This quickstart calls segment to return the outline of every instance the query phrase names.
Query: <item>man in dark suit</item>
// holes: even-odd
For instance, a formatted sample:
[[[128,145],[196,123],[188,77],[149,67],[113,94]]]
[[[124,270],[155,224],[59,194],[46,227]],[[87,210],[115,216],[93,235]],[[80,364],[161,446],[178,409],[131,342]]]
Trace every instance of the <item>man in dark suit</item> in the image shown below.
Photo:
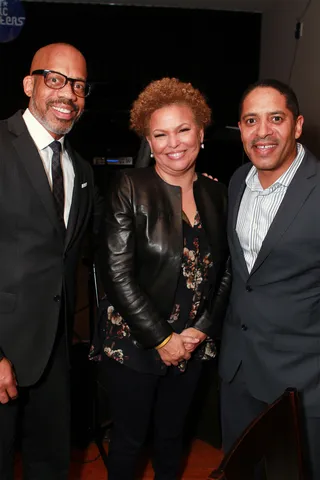
[[[85,97],[88,93],[86,62],[81,53],[69,44],[52,44],[40,49],[33,58],[30,74],[23,79],[24,92],[30,97],[29,108],[0,123],[0,219],[1,223],[0,246],[1,269],[0,280],[0,480],[13,479],[13,446],[17,429],[17,419],[21,414],[21,446],[25,477],[31,480],[67,480],[69,464],[69,377],[68,344],[72,336],[75,290],[75,279],[82,242],[88,225],[97,226],[101,204],[94,186],[92,168],[71,147],[65,137],[84,110]]]
[[[244,94],[241,101],[239,126],[245,151],[252,163],[245,164],[234,173],[229,185],[229,209],[228,232],[233,278],[230,302],[223,329],[220,360],[222,424],[224,449],[228,450],[247,425],[288,387],[296,387],[301,394],[303,408],[305,432],[305,444],[310,470],[307,479],[320,479],[320,457],[317,450],[320,440],[320,220],[319,212],[320,198],[320,163],[307,149],[297,142],[301,134],[304,118],[300,115],[297,98],[291,88],[277,80],[262,80],[249,87]]]

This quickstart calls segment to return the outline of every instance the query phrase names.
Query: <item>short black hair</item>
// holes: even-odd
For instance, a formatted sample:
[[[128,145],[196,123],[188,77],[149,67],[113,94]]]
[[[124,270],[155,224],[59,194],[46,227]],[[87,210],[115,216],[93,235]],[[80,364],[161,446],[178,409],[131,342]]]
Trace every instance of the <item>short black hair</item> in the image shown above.
[[[298,100],[296,95],[290,86],[278,80],[274,79],[263,79],[257,81],[253,84],[249,85],[242,95],[239,105],[239,118],[241,119],[242,110],[244,101],[251,92],[257,88],[272,88],[276,90],[281,94],[285,96],[286,100],[286,107],[290,110],[293,115],[295,121],[300,114],[300,112]]]

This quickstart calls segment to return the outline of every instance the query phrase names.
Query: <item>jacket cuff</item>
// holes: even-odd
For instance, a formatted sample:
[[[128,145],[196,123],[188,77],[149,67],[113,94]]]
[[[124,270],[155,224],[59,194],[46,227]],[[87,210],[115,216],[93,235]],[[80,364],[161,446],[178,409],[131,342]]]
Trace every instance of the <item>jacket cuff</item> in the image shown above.
[[[171,339],[173,335],[173,333],[172,333],[158,345],[154,348],[157,350],[158,350],[165,346]]]
[[[189,325],[196,329],[204,333],[209,336],[211,336],[210,333],[211,333],[213,320],[211,313],[206,309],[193,325]]]
[[[173,331],[171,327],[168,323],[161,324],[161,329],[159,328],[157,329],[158,331],[153,330],[152,332],[143,332],[133,331],[133,335],[144,348],[155,348],[165,341],[165,340],[172,335]]]

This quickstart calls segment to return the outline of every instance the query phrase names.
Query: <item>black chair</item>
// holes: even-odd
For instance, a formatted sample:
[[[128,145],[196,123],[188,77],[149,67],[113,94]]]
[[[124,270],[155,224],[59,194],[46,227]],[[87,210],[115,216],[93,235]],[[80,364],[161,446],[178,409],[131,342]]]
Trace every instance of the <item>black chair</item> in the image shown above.
[[[298,395],[296,389],[288,389],[257,418],[250,424],[223,459],[219,467],[210,474],[209,479],[224,480],[253,480],[257,478],[267,480],[306,480],[304,472],[300,427],[300,409]],[[259,471],[259,477],[256,476]]]

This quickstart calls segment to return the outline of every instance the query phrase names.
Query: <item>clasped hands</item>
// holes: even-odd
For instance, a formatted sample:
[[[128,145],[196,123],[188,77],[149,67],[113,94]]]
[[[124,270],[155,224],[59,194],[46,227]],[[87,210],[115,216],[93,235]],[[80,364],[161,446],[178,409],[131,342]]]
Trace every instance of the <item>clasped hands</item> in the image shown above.
[[[194,328],[190,327],[182,331],[180,334],[174,333],[168,343],[162,347],[157,350],[163,362],[168,366],[173,365],[177,366],[181,362],[184,360],[189,360],[193,351],[205,340],[206,334]]]
[[[12,365],[10,361],[6,358],[3,358],[0,362],[0,404],[4,404],[8,402],[17,398],[18,394],[17,387],[17,383]]]

